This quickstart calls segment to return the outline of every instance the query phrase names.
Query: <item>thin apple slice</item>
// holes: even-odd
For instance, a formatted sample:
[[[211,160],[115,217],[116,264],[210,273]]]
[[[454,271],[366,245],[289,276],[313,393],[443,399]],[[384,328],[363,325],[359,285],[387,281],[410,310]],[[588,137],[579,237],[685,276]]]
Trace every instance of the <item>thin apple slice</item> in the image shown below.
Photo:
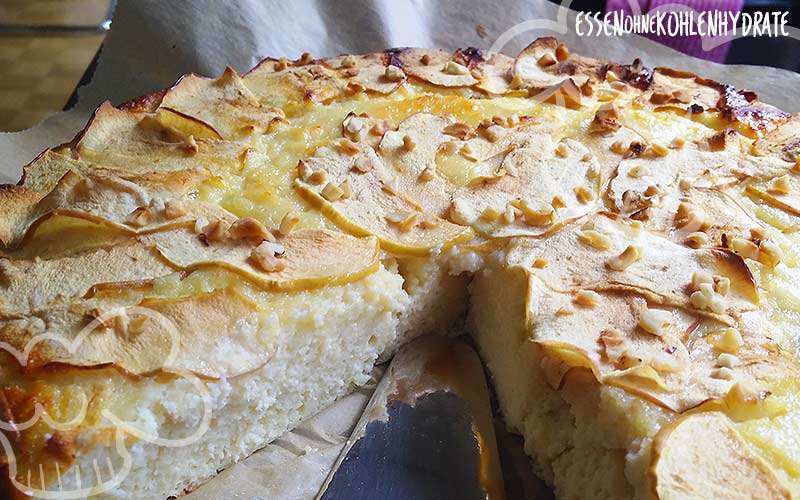
[[[653,442],[652,460],[649,472],[654,483],[655,491],[659,498],[773,498],[791,498],[790,492],[766,462],[758,456],[736,430],[728,417],[718,411],[684,416],[660,431]]]
[[[193,74],[182,77],[164,96],[161,102],[161,109],[165,109],[195,118],[213,128],[223,140],[240,140],[254,133],[266,133],[274,123],[284,118],[283,112],[279,109],[260,105],[258,100],[243,83],[241,77],[229,66],[218,79],[203,78]]]

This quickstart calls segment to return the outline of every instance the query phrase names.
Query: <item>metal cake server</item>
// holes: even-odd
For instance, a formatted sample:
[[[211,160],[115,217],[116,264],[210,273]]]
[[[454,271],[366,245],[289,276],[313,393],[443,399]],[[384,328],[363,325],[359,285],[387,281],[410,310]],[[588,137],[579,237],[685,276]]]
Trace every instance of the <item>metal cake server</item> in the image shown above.
[[[505,500],[505,493],[492,417],[489,393],[481,362],[473,349],[460,340],[436,336],[418,338],[401,349],[395,356],[317,496],[316,500],[357,500],[361,499],[412,500]]]

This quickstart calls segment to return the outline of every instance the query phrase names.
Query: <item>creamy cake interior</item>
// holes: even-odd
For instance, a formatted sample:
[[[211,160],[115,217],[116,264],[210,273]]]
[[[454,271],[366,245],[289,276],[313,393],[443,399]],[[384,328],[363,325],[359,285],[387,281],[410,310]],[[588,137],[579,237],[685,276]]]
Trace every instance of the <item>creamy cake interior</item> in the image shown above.
[[[423,333],[471,332],[485,360],[509,429],[522,435],[535,472],[553,486],[558,498],[790,496],[800,489],[799,405],[797,381],[798,323],[796,230],[800,213],[797,118],[759,102],[754,94],[679,71],[589,59],[574,54],[553,38],[536,40],[515,59],[470,48],[451,53],[411,48],[322,60],[266,60],[244,76],[229,68],[216,80],[187,75],[171,88],[116,108],[106,102],[73,142],[46,151],[26,167],[20,184],[0,189],[0,331],[5,493],[69,490],[110,497],[162,497],[179,494],[254,451],[367,379],[372,366],[407,340]]]

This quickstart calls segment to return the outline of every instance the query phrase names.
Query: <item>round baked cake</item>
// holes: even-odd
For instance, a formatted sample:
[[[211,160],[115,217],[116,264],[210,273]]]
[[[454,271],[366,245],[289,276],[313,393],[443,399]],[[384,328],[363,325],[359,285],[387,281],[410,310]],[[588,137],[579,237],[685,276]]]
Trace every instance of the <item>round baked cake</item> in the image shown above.
[[[506,425],[523,436],[533,469],[562,498],[784,498],[800,492],[800,392],[797,356],[800,321],[800,161],[800,119],[757,100],[757,95],[683,71],[581,57],[553,38],[539,38],[514,58],[470,48],[449,52],[408,48],[328,59],[266,59],[243,76],[229,68],[215,80],[188,74],[168,89],[116,107],[104,102],[72,142],[44,151],[26,167],[18,185],[0,187],[0,462],[4,496],[162,498],[187,492],[368,380],[373,366],[409,339],[425,333],[472,335],[486,364]]]

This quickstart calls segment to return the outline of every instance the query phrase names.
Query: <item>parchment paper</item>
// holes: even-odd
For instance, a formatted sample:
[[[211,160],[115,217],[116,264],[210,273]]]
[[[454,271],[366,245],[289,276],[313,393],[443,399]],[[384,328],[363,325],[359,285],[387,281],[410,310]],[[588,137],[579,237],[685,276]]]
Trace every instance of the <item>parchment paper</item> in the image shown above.
[[[296,57],[307,51],[318,57],[383,50],[388,47],[415,46],[451,49],[467,46],[490,48],[498,39],[509,41],[500,48],[511,56],[538,36],[558,36],[575,52],[627,63],[638,57],[648,66],[662,65],[685,69],[743,88],[757,90],[762,100],[794,113],[800,109],[796,88],[800,88],[800,75],[779,69],[747,66],[726,66],[694,59],[635,35],[621,38],[579,38],[574,32],[574,14],[544,0],[370,0],[287,0],[271,2],[260,0],[197,0],[192,2],[149,0],[120,0],[92,82],[81,90],[79,103],[72,111],[55,115],[28,131],[0,135],[0,183],[14,183],[20,178],[21,168],[45,148],[70,140],[83,126],[92,110],[106,98],[116,104],[169,86],[183,74],[191,72],[216,77],[228,65],[245,72],[265,56]],[[370,395],[368,387],[346,398],[246,460],[224,472],[189,496],[194,500],[226,498],[312,499]]]

